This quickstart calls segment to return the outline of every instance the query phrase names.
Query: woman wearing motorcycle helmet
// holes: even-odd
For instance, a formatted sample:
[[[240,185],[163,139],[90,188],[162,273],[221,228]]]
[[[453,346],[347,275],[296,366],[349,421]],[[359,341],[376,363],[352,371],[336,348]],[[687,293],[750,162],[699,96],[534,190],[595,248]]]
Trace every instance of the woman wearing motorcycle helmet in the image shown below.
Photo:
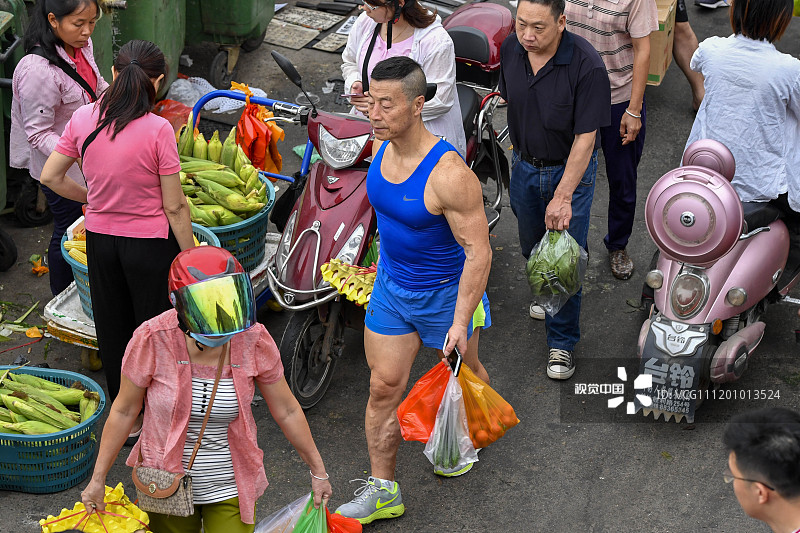
[[[770,202],[780,209],[791,235],[790,265],[800,263],[800,138],[800,60],[778,51],[773,43],[780,39],[792,20],[793,0],[733,0],[730,11],[730,19],[733,35],[726,37],[712,37],[702,42],[692,57],[691,68],[704,76],[705,97],[699,109],[686,146],[700,139],[709,138],[723,143],[733,154],[736,168],[732,183],[742,202]]]
[[[352,96],[353,113],[367,115],[369,73],[377,63],[386,58],[402,55],[412,58],[421,65],[428,82],[437,84],[436,95],[430,100],[425,102],[422,113],[423,120],[428,130],[452,143],[462,156],[466,155],[466,139],[461,117],[461,111],[456,88],[456,71],[454,45],[448,33],[442,26],[440,17],[414,0],[365,0],[360,8],[364,11],[355,22],[349,34],[347,44],[342,56],[343,61],[342,68],[346,92],[363,96]]]
[[[142,434],[127,459],[128,466],[142,465],[180,474],[188,470],[192,480],[195,514],[186,518],[149,513],[151,530],[160,532],[233,533],[254,531],[254,505],[267,486],[262,452],[258,447],[251,405],[256,385],[283,433],[309,467],[316,505],[324,504],[331,494],[331,485],[302,410],[286,383],[279,351],[264,326],[256,322],[255,300],[249,276],[229,252],[209,245],[183,250],[172,263],[169,275],[170,298],[174,308],[140,325],[128,346],[122,366],[122,385],[105,425],[93,475],[82,495],[84,505],[102,510],[106,477],[144,403],[145,407]],[[195,460],[189,470],[188,466],[220,368],[221,375]]]

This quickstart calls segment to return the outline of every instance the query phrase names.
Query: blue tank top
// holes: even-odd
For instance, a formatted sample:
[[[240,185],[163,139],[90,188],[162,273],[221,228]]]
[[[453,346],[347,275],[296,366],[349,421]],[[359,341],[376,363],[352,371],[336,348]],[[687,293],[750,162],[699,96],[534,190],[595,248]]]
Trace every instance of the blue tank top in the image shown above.
[[[458,283],[463,269],[466,254],[456,240],[444,215],[433,215],[426,208],[424,202],[424,190],[432,170],[444,154],[456,149],[445,140],[439,140],[407,180],[398,184],[387,181],[381,173],[381,163],[388,141],[382,145],[370,165],[367,178],[367,190],[369,199],[376,212],[380,243],[380,267],[395,283],[408,290],[428,290]]]

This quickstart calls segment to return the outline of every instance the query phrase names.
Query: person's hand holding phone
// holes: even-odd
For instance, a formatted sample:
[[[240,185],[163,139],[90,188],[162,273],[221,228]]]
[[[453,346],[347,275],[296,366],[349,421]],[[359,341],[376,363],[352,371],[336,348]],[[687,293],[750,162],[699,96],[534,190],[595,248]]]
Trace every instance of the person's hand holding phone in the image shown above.
[[[459,326],[454,324],[450,329],[446,335],[443,349],[443,353],[454,374],[458,375],[462,361],[462,353],[466,352],[467,348],[467,327]]]
[[[355,81],[350,88],[350,94],[359,95],[361,96],[350,96],[350,103],[360,112],[366,116],[368,116],[368,97],[363,91],[363,85],[361,81]]]

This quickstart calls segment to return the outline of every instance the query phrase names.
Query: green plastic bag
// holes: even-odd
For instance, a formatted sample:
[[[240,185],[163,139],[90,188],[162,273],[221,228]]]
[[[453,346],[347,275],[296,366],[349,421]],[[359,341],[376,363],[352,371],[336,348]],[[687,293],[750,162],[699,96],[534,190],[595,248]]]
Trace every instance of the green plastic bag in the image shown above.
[[[800,0],[794,0],[794,6],[793,15],[799,17],[800,17]]]
[[[323,505],[316,509],[314,507],[314,496],[312,491],[311,495],[293,530],[293,533],[328,533],[326,513]]]
[[[527,277],[535,301],[551,316],[555,315],[571,296],[577,293],[580,288],[588,261],[588,254],[567,231],[558,231],[548,230],[544,236],[531,253],[526,266]]]

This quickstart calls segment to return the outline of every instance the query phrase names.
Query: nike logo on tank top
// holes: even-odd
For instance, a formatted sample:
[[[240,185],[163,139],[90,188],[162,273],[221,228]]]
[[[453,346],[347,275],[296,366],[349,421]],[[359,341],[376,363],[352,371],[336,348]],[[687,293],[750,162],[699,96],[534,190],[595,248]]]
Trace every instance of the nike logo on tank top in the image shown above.
[[[444,154],[456,149],[445,140],[439,140],[421,162],[408,179],[398,184],[387,181],[382,174],[381,167],[384,152],[389,143],[385,142],[380,148],[369,168],[367,179],[367,189],[369,200],[376,212],[378,228],[381,240],[379,265],[394,282],[408,290],[429,290],[458,283],[462,272],[465,259],[463,248],[456,241],[444,215],[432,215],[424,205],[424,191],[432,170]]]

